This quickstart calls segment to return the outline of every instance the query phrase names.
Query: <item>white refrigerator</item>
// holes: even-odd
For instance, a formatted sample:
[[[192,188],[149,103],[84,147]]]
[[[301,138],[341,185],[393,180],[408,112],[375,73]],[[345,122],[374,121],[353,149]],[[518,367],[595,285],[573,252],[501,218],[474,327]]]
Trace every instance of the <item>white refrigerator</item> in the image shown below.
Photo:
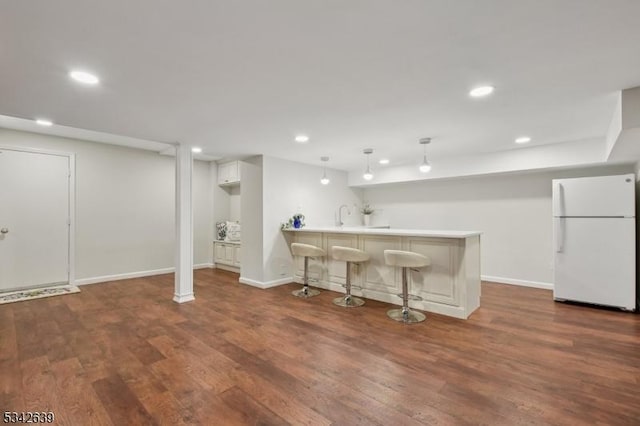
[[[635,220],[635,175],[623,175],[553,180],[552,199],[553,206],[554,250],[554,299],[560,301],[574,301],[621,308],[627,310],[636,310],[636,243]]]

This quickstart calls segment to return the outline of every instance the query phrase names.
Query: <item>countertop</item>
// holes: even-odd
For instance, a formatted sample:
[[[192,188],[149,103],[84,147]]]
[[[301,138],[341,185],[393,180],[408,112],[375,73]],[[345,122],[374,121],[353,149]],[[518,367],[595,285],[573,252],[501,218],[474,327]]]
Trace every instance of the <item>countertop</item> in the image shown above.
[[[483,233],[479,231],[440,230],[410,229],[392,228],[356,227],[306,227],[298,229],[285,229],[284,232],[301,232],[324,233],[340,233],[353,234],[376,235],[403,236],[430,237],[439,238],[466,238],[480,235]]]
[[[222,243],[227,244],[240,245],[241,243],[241,241],[236,241],[218,240],[214,240],[214,243]]]

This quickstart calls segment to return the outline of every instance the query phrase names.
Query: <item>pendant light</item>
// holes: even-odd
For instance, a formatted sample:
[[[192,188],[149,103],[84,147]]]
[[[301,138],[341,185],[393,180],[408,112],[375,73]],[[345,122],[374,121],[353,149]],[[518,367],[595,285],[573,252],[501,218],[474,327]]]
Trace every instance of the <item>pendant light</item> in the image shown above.
[[[326,170],[326,162],[328,162],[329,158],[329,157],[324,156],[320,158],[323,163],[324,163],[323,170],[323,175],[320,181],[321,184],[323,185],[327,185],[330,183],[330,179],[327,177]]]
[[[368,181],[372,180],[374,176],[370,168],[369,157],[373,152],[373,149],[369,148],[363,150],[363,152],[367,157],[367,167],[363,175],[363,178]]]
[[[427,161],[426,150],[426,145],[430,143],[431,142],[431,138],[426,137],[428,138],[423,138],[419,140],[419,143],[424,146],[422,147],[424,148],[423,155],[423,162],[420,164],[419,169],[421,173],[426,173],[430,172],[431,168],[431,166],[428,160]]]

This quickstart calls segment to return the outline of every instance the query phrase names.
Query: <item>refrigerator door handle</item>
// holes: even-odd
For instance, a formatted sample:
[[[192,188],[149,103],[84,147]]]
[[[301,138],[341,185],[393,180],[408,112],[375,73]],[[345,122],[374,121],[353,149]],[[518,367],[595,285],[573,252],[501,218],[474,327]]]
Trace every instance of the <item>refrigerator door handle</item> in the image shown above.
[[[555,190],[555,195],[553,198],[554,205],[553,206],[554,216],[564,216],[564,189],[562,183],[557,182]]]
[[[564,218],[554,218],[554,224],[555,228],[554,232],[555,238],[555,249],[556,253],[562,253],[564,249],[563,243],[564,241]]]

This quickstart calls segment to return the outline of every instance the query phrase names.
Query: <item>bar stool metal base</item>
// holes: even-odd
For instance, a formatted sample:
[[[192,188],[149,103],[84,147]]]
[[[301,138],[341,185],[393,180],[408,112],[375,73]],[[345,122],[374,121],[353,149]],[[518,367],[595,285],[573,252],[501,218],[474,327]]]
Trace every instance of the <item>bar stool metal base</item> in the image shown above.
[[[363,299],[353,296],[343,296],[341,297],[335,298],[333,301],[334,304],[343,307],[357,307],[361,306],[365,304],[365,302]]]
[[[387,312],[387,316],[396,321],[407,323],[416,323],[425,321],[426,316],[420,312],[409,309],[398,308],[400,309],[392,309]]]
[[[321,291],[314,289],[312,289],[308,287],[302,287],[304,288],[298,290],[292,291],[292,295],[302,298],[308,298],[319,295]]]

